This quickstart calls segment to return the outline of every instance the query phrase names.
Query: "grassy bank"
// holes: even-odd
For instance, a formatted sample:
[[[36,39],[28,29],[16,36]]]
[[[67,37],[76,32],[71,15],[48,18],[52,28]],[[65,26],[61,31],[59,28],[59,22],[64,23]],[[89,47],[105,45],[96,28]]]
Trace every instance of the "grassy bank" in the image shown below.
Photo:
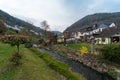
[[[67,55],[72,54],[74,55],[76,52],[80,52],[80,48],[84,46],[88,49],[89,52],[90,50],[90,44],[84,43],[81,43],[77,44],[70,44],[69,46],[65,46],[62,44],[53,45],[49,47],[50,49],[51,50],[65,57],[70,57]]]
[[[37,50],[33,48],[31,50],[35,53],[47,63],[49,67],[53,69],[66,77],[67,77],[68,80],[83,80],[85,79],[81,76],[80,75],[78,76],[79,75],[74,73],[70,70],[69,66],[61,62],[57,61],[49,55],[47,54],[42,53]]]
[[[43,59],[40,58],[35,54],[31,51],[25,48],[21,47],[21,52],[22,58],[21,60],[22,64],[16,67],[14,67],[11,69],[2,73],[0,73],[0,80],[66,80],[66,78],[58,73],[58,72],[55,71],[48,66],[49,65],[45,63]],[[0,43],[0,70],[1,70],[7,66],[12,65],[12,64],[9,59],[10,59],[16,50],[16,47],[12,47],[7,44],[4,44]]]
[[[90,50],[90,44],[86,43],[81,43],[77,44],[71,44],[68,46],[63,46],[65,47],[76,51],[81,50],[79,49],[83,46],[87,47],[88,50]]]

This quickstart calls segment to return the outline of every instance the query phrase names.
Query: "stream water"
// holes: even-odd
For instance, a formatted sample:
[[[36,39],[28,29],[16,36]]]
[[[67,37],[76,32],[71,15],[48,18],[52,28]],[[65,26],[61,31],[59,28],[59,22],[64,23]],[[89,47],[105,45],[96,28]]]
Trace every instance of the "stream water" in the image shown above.
[[[72,71],[82,74],[86,79],[87,80],[116,80],[112,78],[106,74],[101,73],[94,70],[86,66],[79,62],[66,58],[58,54],[51,51],[50,51],[43,49],[39,49],[40,51],[45,53],[49,54],[58,60],[65,63],[65,64],[69,65],[70,68],[71,66]]]

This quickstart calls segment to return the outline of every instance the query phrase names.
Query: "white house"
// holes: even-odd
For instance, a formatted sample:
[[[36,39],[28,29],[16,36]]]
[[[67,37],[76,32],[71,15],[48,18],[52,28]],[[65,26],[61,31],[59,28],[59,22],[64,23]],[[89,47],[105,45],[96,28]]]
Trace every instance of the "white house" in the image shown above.
[[[116,27],[115,23],[113,23],[108,27]]]
[[[82,38],[80,37],[84,35],[80,32],[75,32],[74,34],[74,38],[78,39]]]
[[[108,26],[104,24],[101,24],[98,28],[93,30],[93,34],[94,33],[102,32],[104,28],[105,29],[109,27]]]

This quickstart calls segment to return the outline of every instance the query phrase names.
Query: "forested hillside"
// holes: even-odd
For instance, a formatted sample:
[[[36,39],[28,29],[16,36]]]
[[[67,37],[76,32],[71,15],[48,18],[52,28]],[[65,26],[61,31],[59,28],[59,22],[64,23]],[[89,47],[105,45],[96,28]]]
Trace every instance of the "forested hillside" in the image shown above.
[[[120,12],[116,12],[118,13],[98,13],[91,15],[86,16],[76,22],[67,28],[65,31],[71,31],[69,32],[76,31],[80,31],[80,29],[91,26],[95,24],[104,24],[108,25],[114,22],[116,25],[120,25]]]
[[[0,11],[0,19],[4,21],[7,25],[9,25],[13,27],[16,25],[19,27],[23,27],[27,29],[31,29],[37,32],[42,32],[42,30],[40,28],[33,25],[25,21],[24,21],[12,16],[5,12],[1,10]]]

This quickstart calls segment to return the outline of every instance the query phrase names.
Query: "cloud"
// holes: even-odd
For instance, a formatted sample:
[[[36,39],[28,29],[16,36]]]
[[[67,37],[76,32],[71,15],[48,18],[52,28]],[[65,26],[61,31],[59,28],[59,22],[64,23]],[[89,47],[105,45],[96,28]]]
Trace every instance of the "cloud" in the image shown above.
[[[0,8],[5,11],[13,15],[14,16],[18,17],[22,19],[23,19],[24,16],[25,20],[29,21],[31,21],[27,19],[31,19],[32,22],[33,20],[33,23],[39,26],[40,22],[43,20],[47,20],[49,24],[49,25],[54,26],[54,25],[58,25],[58,28],[61,24],[61,26],[66,25],[68,24],[66,22],[69,16],[69,15],[62,5],[62,1],[64,0],[51,0],[53,1],[49,0],[33,0],[35,1],[31,0],[1,0],[0,3]],[[52,29],[54,28],[56,27],[52,27]]]
[[[50,25],[52,31],[53,30],[57,30],[62,31],[69,26],[74,23],[74,22],[87,15],[90,14],[101,12],[114,12],[119,11],[118,6],[119,8],[120,2],[119,0],[87,0],[33,0],[35,1],[31,0],[0,0],[0,9],[1,9],[11,14],[12,15],[21,19],[23,19],[36,25],[39,26],[41,21],[46,20],[47,20],[49,25]]]

